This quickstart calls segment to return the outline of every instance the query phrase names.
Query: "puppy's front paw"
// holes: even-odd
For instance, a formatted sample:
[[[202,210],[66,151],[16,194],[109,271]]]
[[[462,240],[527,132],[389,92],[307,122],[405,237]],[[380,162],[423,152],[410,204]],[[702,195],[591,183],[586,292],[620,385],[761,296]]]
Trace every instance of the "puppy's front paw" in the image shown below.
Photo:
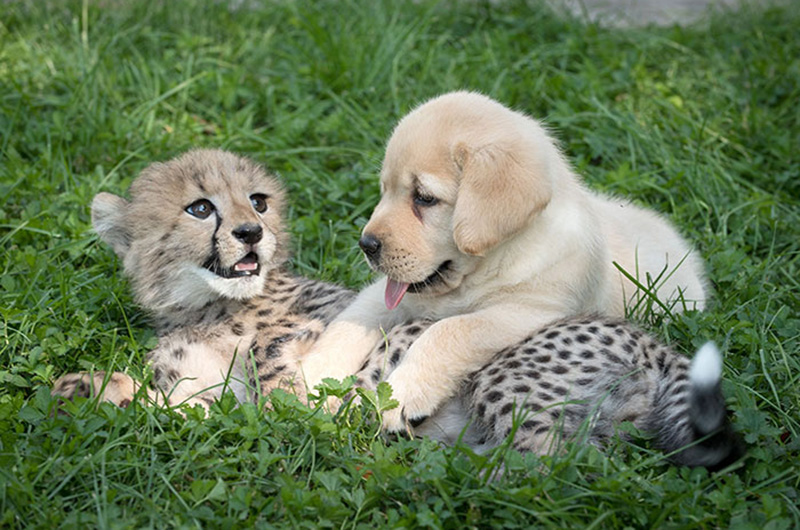
[[[317,386],[322,384],[324,378],[335,378],[342,379],[346,374],[340,375],[331,365],[324,355],[318,352],[312,352],[301,359],[300,364],[297,381],[311,392]]]
[[[399,368],[387,380],[393,389],[392,398],[399,402],[398,407],[384,412],[382,416],[382,426],[385,431],[392,433],[405,433],[413,437],[413,429],[418,426],[432,414],[438,406],[439,401],[430,399],[422,390],[425,386],[423,382],[418,381],[423,384],[415,384],[413,378],[409,379],[395,377],[398,373],[403,377],[403,373]],[[411,380],[412,384],[406,384],[404,380]]]
[[[410,427],[406,425],[405,417],[402,412],[402,408],[399,406],[396,408],[382,412],[382,428],[389,433],[400,433],[409,432],[409,434],[414,434],[409,431]]]
[[[414,429],[424,422],[429,417],[427,415],[410,418],[407,417],[403,410],[396,408],[382,413],[382,427],[386,433],[395,435],[404,434],[410,437],[414,437]]]

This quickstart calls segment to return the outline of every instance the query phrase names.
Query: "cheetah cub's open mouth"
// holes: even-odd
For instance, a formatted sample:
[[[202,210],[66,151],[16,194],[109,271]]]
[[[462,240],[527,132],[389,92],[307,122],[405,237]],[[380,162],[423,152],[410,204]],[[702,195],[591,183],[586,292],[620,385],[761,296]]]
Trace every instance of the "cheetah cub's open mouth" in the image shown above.
[[[258,276],[261,269],[258,255],[255,251],[251,251],[232,266],[226,268],[221,265],[218,254],[211,259],[204,263],[203,267],[221,278],[230,279],[240,278],[254,276]]]
[[[232,267],[232,277],[238,277],[258,275],[260,271],[260,264],[258,260],[258,256],[255,252],[251,252],[246,255]]]

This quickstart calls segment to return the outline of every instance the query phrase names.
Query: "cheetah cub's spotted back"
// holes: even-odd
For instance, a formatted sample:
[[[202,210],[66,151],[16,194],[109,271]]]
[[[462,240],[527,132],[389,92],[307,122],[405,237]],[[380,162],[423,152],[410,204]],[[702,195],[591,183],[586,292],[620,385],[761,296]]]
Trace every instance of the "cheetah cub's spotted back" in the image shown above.
[[[739,439],[731,430],[720,386],[722,363],[721,355],[712,344],[705,345],[691,362],[627,322],[605,319],[583,319],[577,318],[552,324],[517,344],[498,352],[487,365],[470,376],[457,396],[433,415],[414,426],[415,433],[450,442],[460,439],[477,450],[498,446],[511,435],[515,449],[549,455],[566,441],[583,441],[600,446],[617,433],[619,425],[625,421],[652,435],[656,444],[675,462],[684,465],[720,468],[734,461],[742,453]],[[417,321],[394,328],[387,336],[385,345],[374,350],[360,372],[358,381],[361,386],[375,387],[400,361],[412,342],[431,322]]]
[[[705,345],[691,361],[626,322],[610,320],[573,320],[551,325],[514,347],[500,352],[488,366],[471,380],[465,391],[474,405],[474,417],[491,440],[498,441],[507,437],[515,427],[514,446],[521,451],[547,452],[564,439],[581,439],[599,445],[616,434],[620,422],[627,421],[654,436],[655,443],[678,464],[716,468],[727,465],[740,456],[739,440],[731,430],[721,389],[722,359],[714,344]]]
[[[294,376],[294,360],[353,295],[337,286],[296,277],[286,271],[288,240],[283,224],[284,193],[278,181],[253,162],[221,150],[196,150],[164,163],[151,164],[130,186],[130,201],[108,193],[97,194],[92,205],[93,226],[101,239],[110,245],[121,259],[138,303],[152,314],[159,339],[158,347],[147,355],[158,391],[150,391],[150,398],[158,402],[201,404],[207,407],[226,387],[232,389],[240,400],[252,399],[252,389],[269,390]],[[68,397],[102,391],[102,397],[123,406],[131,400],[138,385],[126,374],[116,373],[107,378],[100,371],[91,378],[88,373],[68,374],[57,381],[53,393]]]

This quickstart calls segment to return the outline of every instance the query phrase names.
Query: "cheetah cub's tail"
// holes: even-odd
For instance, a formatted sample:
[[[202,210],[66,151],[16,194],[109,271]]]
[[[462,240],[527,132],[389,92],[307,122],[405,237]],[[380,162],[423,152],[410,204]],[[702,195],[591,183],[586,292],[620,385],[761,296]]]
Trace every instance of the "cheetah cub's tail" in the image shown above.
[[[732,429],[728,420],[724,398],[721,391],[722,357],[716,346],[710,342],[700,348],[693,359],[688,371],[688,389],[684,392],[671,392],[677,385],[672,381],[661,388],[656,400],[656,410],[653,418],[659,442],[663,449],[672,454],[673,462],[689,466],[702,466],[712,469],[720,469],[737,460],[743,454],[741,442]],[[675,407],[675,400],[684,401],[684,406]]]

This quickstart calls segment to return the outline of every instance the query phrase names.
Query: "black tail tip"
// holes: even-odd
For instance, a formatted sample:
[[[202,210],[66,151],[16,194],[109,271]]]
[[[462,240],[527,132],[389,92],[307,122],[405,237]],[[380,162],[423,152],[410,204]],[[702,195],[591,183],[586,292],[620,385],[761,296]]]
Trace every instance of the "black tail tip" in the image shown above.
[[[692,467],[704,467],[712,471],[719,471],[735,463],[746,455],[745,446],[742,439],[733,429],[728,420],[713,433],[698,437],[697,441],[684,448],[672,455],[672,459],[676,464]]]
[[[702,466],[714,471],[724,468],[740,459],[744,454],[744,445],[742,439],[734,430],[731,424],[720,385],[718,384],[713,387],[692,387],[690,402],[691,427],[694,442],[675,456],[685,465],[696,467]]]
[[[695,467],[705,467],[713,471],[725,468],[742,458],[745,453],[745,447],[741,438],[732,428],[721,387],[722,357],[719,351],[713,343],[707,343],[698,352],[692,362],[689,377],[691,386],[689,411],[693,442],[675,454],[673,459],[680,464]]]

